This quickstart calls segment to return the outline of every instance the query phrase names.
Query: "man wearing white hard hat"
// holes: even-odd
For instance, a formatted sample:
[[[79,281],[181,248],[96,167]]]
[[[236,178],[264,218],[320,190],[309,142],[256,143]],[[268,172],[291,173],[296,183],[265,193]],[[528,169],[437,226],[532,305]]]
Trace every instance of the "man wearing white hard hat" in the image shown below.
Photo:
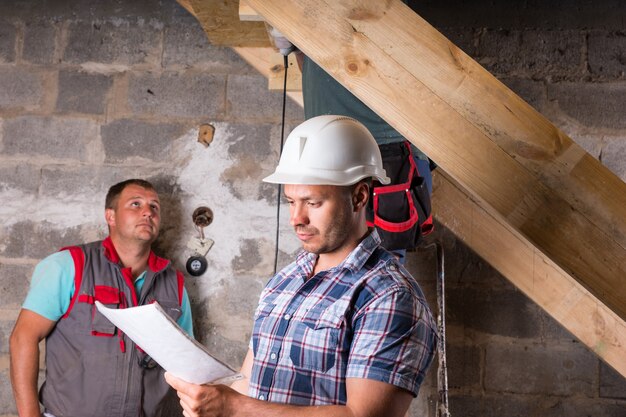
[[[231,386],[189,384],[166,373],[166,379],[178,392],[186,416],[378,416],[385,417],[404,416],[423,379],[434,353],[436,341],[436,325],[419,286],[393,255],[381,247],[377,231],[367,228],[365,214],[372,178],[386,185],[389,181],[383,168],[379,149],[373,137],[361,123],[343,116],[319,116],[302,123],[289,134],[276,171],[266,178],[266,182],[284,184],[284,194],[290,206],[290,221],[304,249],[293,262],[271,279],[262,293],[255,316],[250,348],[241,369],[245,378]]]

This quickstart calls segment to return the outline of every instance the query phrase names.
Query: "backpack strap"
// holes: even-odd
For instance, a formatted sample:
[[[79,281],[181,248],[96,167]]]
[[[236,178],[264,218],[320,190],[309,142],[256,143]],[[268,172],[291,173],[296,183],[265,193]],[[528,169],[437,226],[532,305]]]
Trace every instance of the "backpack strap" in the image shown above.
[[[75,272],[74,281],[74,293],[69,306],[66,312],[61,318],[63,319],[68,317],[75,303],[78,298],[82,282],[83,272],[85,257],[83,250],[79,246],[64,247],[60,250],[68,250],[70,253],[74,262],[74,268]]]
[[[374,221],[374,225],[388,231],[397,233],[406,231],[412,228],[419,219],[418,213],[413,202],[409,189],[405,189],[406,194],[409,207],[409,212],[410,214],[409,219],[403,222],[392,222],[384,220],[377,215],[375,215]],[[380,187],[386,189],[377,191],[374,188],[374,212],[378,213],[378,195],[399,191],[401,191],[403,187],[395,190],[388,190],[392,187]]]

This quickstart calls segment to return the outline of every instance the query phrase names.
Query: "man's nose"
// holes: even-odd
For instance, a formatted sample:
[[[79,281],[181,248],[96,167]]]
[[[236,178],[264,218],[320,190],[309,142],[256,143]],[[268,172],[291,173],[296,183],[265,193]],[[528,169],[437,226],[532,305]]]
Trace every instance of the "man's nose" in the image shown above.
[[[303,205],[299,204],[293,204],[290,208],[290,222],[291,226],[295,226],[303,224],[308,224],[308,217],[306,209]]]
[[[142,212],[142,216],[147,217],[153,217],[154,213],[153,214],[153,209],[149,206],[144,206]]]

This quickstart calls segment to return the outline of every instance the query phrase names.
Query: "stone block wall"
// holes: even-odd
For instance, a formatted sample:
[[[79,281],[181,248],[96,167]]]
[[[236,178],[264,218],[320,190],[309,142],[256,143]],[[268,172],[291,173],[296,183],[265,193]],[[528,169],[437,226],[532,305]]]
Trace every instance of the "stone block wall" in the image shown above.
[[[204,232],[216,243],[208,254],[209,272],[186,281],[195,316],[194,325],[198,339],[223,360],[237,368],[245,354],[257,297],[273,270],[277,187],[260,182],[278,162],[281,94],[267,91],[267,82],[231,50],[210,45],[196,20],[174,1],[46,2],[0,2],[0,273],[0,416],[16,416],[9,380],[8,338],[37,260],[66,245],[105,237],[104,196],[109,185],[132,176],[152,180],[160,191],[164,210],[164,226],[156,248],[181,270],[191,252],[185,244],[195,234],[190,213],[202,204],[212,208],[216,219]],[[419,13],[622,178],[626,179],[626,128],[622,109],[626,101],[623,6],[619,0],[606,1],[600,6],[581,0],[534,2],[428,0],[418,2]],[[435,236],[443,242],[446,252],[450,394],[453,416],[626,416],[626,382],[440,225]],[[435,258],[432,251],[419,251],[408,255],[408,268],[417,277],[435,308]],[[434,365],[411,409],[411,416],[435,417],[436,382]],[[299,246],[288,225],[287,208],[282,207],[279,266],[290,262]],[[216,127],[214,142],[207,148],[197,142],[199,125],[207,123]],[[303,119],[302,109],[288,101],[286,132]]]

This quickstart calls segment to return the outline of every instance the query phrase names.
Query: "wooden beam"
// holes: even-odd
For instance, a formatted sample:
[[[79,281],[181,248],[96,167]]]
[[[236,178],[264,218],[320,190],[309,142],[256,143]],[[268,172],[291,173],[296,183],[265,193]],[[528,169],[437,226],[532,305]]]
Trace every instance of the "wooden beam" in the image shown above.
[[[282,90],[284,85],[284,57],[279,53],[275,53],[270,56],[271,67],[268,82],[268,88],[271,90]],[[302,75],[297,63],[296,55],[292,53],[288,57],[287,86],[287,91],[302,92]]]
[[[482,208],[471,196],[444,174],[436,173],[434,179],[433,210],[439,221],[443,223],[468,246],[510,280],[522,291],[605,361],[622,375],[626,376],[626,322],[619,317],[585,288],[559,267],[516,230],[500,218],[497,213],[492,214]]]
[[[626,185],[543,117],[400,1],[260,0],[247,0],[250,5],[303,51],[433,159],[483,206],[493,211],[621,317],[626,318],[626,212]]]
[[[255,10],[251,8],[249,4],[243,0],[239,0],[239,19],[242,21],[264,21],[263,17],[258,14]]]
[[[176,0],[198,19],[210,42],[215,45],[238,47],[266,47],[271,45],[265,28],[265,23],[260,21],[240,21],[239,16],[239,5],[238,1],[230,0]]]
[[[278,70],[275,68],[279,57],[282,61],[282,56],[270,47],[263,48],[243,47],[232,48],[253,67],[268,79],[268,87],[273,82],[275,85],[280,77],[280,86],[275,90],[282,90],[282,75],[277,74],[283,74],[282,62]],[[303,98],[301,89],[293,88],[288,88],[287,95],[293,100],[301,106],[303,106]],[[296,72],[294,68],[298,64],[291,63],[288,72],[288,84],[290,78],[295,77],[290,72]],[[297,73],[299,74],[299,69]]]
[[[244,59],[268,78],[268,89],[273,90],[282,90],[284,73],[282,62],[282,56],[277,50],[270,48],[272,44],[263,18],[243,0],[238,2],[234,0],[212,1],[207,6],[195,0],[177,0],[178,3],[199,20],[210,42],[215,45],[231,46],[235,49],[244,48],[237,51]],[[295,61],[295,57],[292,53],[289,57],[290,65],[288,75],[287,90],[291,92],[298,92],[302,91],[301,82],[301,72]],[[291,98],[297,102],[302,103],[302,98],[301,94],[289,94]],[[267,64],[266,68],[260,68],[261,61]],[[237,16],[233,13],[237,9]],[[197,14],[196,7],[201,16]],[[255,22],[252,26],[249,22]]]

